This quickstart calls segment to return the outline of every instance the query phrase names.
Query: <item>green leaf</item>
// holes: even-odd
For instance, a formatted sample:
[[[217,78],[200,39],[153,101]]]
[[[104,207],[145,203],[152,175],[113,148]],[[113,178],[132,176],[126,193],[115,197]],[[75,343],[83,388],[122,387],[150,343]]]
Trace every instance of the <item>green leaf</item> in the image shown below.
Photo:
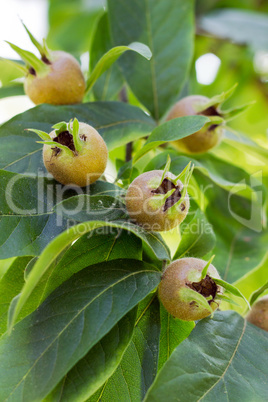
[[[47,244],[56,236],[66,229],[69,226],[75,224],[74,213],[79,219],[84,220],[96,219],[96,215],[100,219],[119,218],[124,216],[124,209],[121,210],[122,205],[113,197],[118,197],[122,192],[121,188],[112,184],[99,181],[88,187],[83,189],[77,188],[71,188],[65,189],[53,180],[49,180],[41,175],[37,177],[33,176],[19,175],[10,172],[0,171],[0,190],[5,196],[0,198],[0,221],[1,225],[0,238],[0,254],[1,258],[8,258],[12,256],[25,255],[39,255]],[[117,206],[120,208],[113,210],[113,206]],[[72,212],[66,209],[75,208]],[[55,204],[62,199],[62,203]]]
[[[24,77],[26,75],[28,71],[25,65],[21,60],[17,60],[5,59],[0,57],[0,80],[3,86],[6,86],[13,83],[12,82],[13,80]]]
[[[126,218],[126,209],[124,204],[117,199],[109,195],[102,195],[90,196],[86,194],[82,194],[67,198],[60,203],[54,206],[54,210],[58,215],[68,219],[73,219],[76,223],[80,222],[92,220],[116,220]]]
[[[17,257],[13,257],[9,258],[0,260],[0,280],[3,276],[11,266],[15,260],[16,258]]]
[[[3,276],[0,281],[0,337],[7,329],[7,321],[9,305],[14,297],[19,294],[24,284],[24,271],[28,263],[32,257],[17,257],[13,262],[7,271]]]
[[[157,371],[158,351],[159,347],[160,329],[159,303],[155,295],[149,295],[139,306],[135,330],[133,338],[118,368],[105,384],[90,398],[88,402],[95,402],[99,401],[108,402],[113,401],[116,395],[116,402],[126,402],[141,401],[155,378]]]
[[[102,75],[105,71],[109,69],[112,64],[124,53],[130,50],[135,52],[147,59],[150,60],[152,55],[150,50],[147,46],[142,43],[137,42],[133,42],[127,46],[118,46],[114,47],[104,54],[101,58],[97,63],[92,72],[87,80],[86,92],[90,91],[96,81],[97,81],[98,77]]]
[[[200,321],[187,339],[179,345],[157,376],[145,399],[146,402],[161,402],[168,399],[169,402],[178,402],[178,397],[183,401],[195,401],[199,400],[214,401],[223,401],[235,399],[241,401],[265,401],[267,396],[267,388],[268,368],[265,356],[268,345],[268,334],[245,321],[241,316],[233,312],[216,312],[212,320],[208,318]]]
[[[242,45],[247,44],[251,46],[255,50],[268,50],[268,41],[266,33],[268,29],[268,18],[265,13],[257,12],[253,11],[229,8],[214,11],[201,18],[200,25],[203,30],[221,38],[228,39],[234,42]]]
[[[238,297],[243,299],[247,304],[250,309],[250,305],[249,303],[242,293],[241,293],[239,289],[225,281],[224,280],[212,277],[215,283],[221,286],[227,291],[232,294]]]
[[[167,0],[160,2],[149,2],[145,0],[133,0],[127,3],[123,0],[108,0],[108,12],[114,45],[126,45],[131,42],[139,41],[148,45],[154,55],[149,63],[134,54],[125,54],[119,61],[123,73],[133,93],[158,121],[174,102],[182,88],[187,77],[193,53],[193,37],[194,33],[193,12],[193,1],[174,0]]]
[[[64,252],[60,254],[43,276],[33,291],[19,316],[19,320],[35,310],[46,298],[50,293],[64,282],[69,279],[72,275],[89,266],[101,262],[122,258],[142,260],[141,250],[142,246],[141,241],[137,236],[124,230],[116,228],[103,227],[94,231],[89,234],[85,234]],[[28,281],[29,271],[26,277]]]
[[[181,240],[179,244],[178,248],[175,254],[174,259],[176,259],[188,256],[195,257],[199,258],[202,257],[212,250],[215,245],[216,240],[214,232],[212,227],[209,223],[204,213],[199,209],[194,212],[194,216],[192,218],[189,222],[184,222],[180,225],[181,229]],[[190,214],[192,213],[190,209]]]
[[[18,401],[22,395],[25,400],[40,400],[53,390],[58,383],[64,376],[80,359],[84,357],[93,346],[110,331],[119,320],[149,294],[158,284],[160,280],[160,273],[154,270],[152,266],[136,260],[116,260],[108,262],[97,264],[81,271],[73,276],[56,290],[35,312],[16,325],[11,335],[2,337],[0,341],[0,354],[1,358],[0,373],[0,394],[2,399],[11,398]],[[40,375],[44,367],[49,367],[50,375]],[[14,367],[20,368],[14,371]]]
[[[45,402],[55,402],[75,400],[77,402],[86,400],[104,384],[113,373],[119,364],[127,347],[131,340],[134,328],[137,312],[137,308],[135,308],[126,315],[113,327],[111,331],[94,346],[85,357],[84,357],[68,372],[49,396],[44,399]]]
[[[41,155],[42,147],[36,143],[37,136],[23,130],[30,128],[41,130],[49,133],[53,125],[59,121],[68,121],[75,116],[79,121],[86,122],[94,127],[102,136],[108,147],[109,151],[136,139],[149,135],[155,126],[154,121],[140,109],[123,103],[115,102],[96,102],[92,103],[66,106],[41,105],[31,109],[21,114],[16,116],[0,127],[0,138],[1,142],[0,153],[0,168],[10,170],[19,173],[31,172],[35,174],[40,169],[44,170],[44,167]]]
[[[161,331],[160,338],[159,353],[158,370],[160,370],[165,363],[170,357],[175,348],[185,339],[189,336],[195,325],[193,321],[185,321],[172,317],[161,304],[160,308],[161,320]]]
[[[93,89],[94,97],[98,100],[112,100],[118,93],[124,84],[124,80],[117,63],[114,63],[107,72],[104,72],[98,79],[95,83]],[[96,65],[98,61],[108,50],[112,48],[112,43],[110,33],[108,17],[107,13],[104,13],[98,22],[97,26],[92,42],[90,52],[90,70],[92,71],[94,66]]]
[[[268,289],[268,282],[266,282],[266,283],[254,292],[252,294],[250,298],[250,305],[252,306],[259,297],[264,291]]]
[[[145,144],[135,155],[133,159],[134,164],[136,162],[149,151],[167,142],[168,142],[184,138],[194,133],[199,130],[203,127],[205,123],[209,121],[208,117],[202,116],[187,116],[173,119],[162,124],[154,129],[151,134],[148,138]]]
[[[105,0],[90,0],[90,2],[86,2],[81,0],[68,1],[62,0],[54,0],[49,2],[49,11],[48,15],[49,19],[49,30],[47,40],[51,49],[60,49],[79,56],[84,52],[88,52],[95,26],[98,20],[103,13],[105,4]]]
[[[161,259],[170,259],[169,252],[167,247],[160,236],[153,232],[147,232],[136,225],[126,222],[121,222],[92,221],[88,222],[84,222],[70,228],[57,237],[50,243],[48,245],[43,252],[30,273],[27,281],[22,291],[20,296],[10,314],[10,320],[9,327],[11,328],[14,324],[22,308],[41,279],[46,272],[61,253],[74,241],[83,235],[98,228],[107,226],[114,228],[121,228],[129,231],[135,234],[148,244],[157,256]]]
[[[24,88],[22,83],[10,83],[12,84],[0,87],[0,99],[8,97],[15,96],[25,95]]]

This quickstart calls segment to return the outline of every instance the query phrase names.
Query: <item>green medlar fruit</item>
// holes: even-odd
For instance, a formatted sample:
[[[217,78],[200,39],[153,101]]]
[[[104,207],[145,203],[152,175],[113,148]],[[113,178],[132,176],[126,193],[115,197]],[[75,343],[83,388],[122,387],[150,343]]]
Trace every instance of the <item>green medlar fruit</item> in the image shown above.
[[[163,305],[170,314],[179,319],[187,321],[194,321],[204,318],[208,316],[219,307],[220,300],[217,300],[217,295],[222,293],[222,288],[216,284],[212,278],[221,279],[215,267],[211,264],[203,260],[196,258],[182,258],[173,262],[165,269],[158,290],[160,299]]]
[[[64,185],[75,185],[83,187],[96,181],[103,173],[106,167],[108,155],[107,147],[103,139],[97,131],[91,126],[85,123],[78,122],[76,118],[73,122],[69,122],[69,125],[65,122],[61,122],[53,126],[54,130],[49,134],[33,129],[29,130],[38,134],[44,141],[40,142],[44,144],[43,151],[43,160],[46,168],[58,182]]]
[[[213,124],[214,123],[206,125],[200,130],[189,136],[173,142],[171,143],[178,149],[188,153],[201,153],[205,152],[219,144],[223,136],[224,130],[223,125]],[[194,115],[215,116],[222,116],[215,106],[208,106],[210,99],[204,96],[198,95],[192,95],[182,99],[175,104],[168,115],[166,120],[170,120],[179,117]]]
[[[188,194],[186,190],[193,169],[189,164],[180,175],[176,177],[165,170],[155,170],[143,173],[132,182],[127,191],[126,198],[126,207],[130,217],[139,225],[141,225],[144,229],[152,231],[166,231],[172,229],[183,221],[188,212],[190,204]],[[180,181],[184,173],[185,177],[184,182]]]
[[[268,331],[268,295],[267,295],[257,300],[257,301],[253,306],[251,310],[248,314],[246,318],[249,322],[253,324],[266,331]]]
[[[174,147],[187,153],[203,153],[213,148],[219,144],[223,136],[226,123],[247,109],[253,102],[227,110],[222,110],[221,106],[233,93],[236,87],[236,85],[227,91],[210,99],[204,96],[198,95],[191,95],[184,98],[177,102],[172,108],[168,115],[166,120],[170,120],[179,117],[194,115],[200,115],[207,116],[210,121],[205,124],[203,128],[189,136],[173,142]]]
[[[85,80],[79,64],[75,58],[70,54],[63,51],[52,51],[47,48],[45,41],[43,45],[38,42],[24,25],[29,37],[40,53],[41,57],[40,59],[30,52],[22,49],[9,42],[10,46],[19,54],[26,64],[26,66],[17,65],[17,67],[23,70],[26,76],[24,83],[24,89],[27,96],[36,104],[46,103],[50,104],[61,105],[80,103],[84,96],[86,88]]]

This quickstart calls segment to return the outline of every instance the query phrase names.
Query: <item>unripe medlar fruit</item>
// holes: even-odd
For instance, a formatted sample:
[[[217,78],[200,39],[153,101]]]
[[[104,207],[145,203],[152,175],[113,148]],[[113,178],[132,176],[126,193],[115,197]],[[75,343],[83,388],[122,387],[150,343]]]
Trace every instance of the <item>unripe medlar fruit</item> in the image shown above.
[[[46,59],[46,64],[47,68],[44,73],[36,71],[34,68],[30,68],[25,80],[24,85],[25,92],[35,104],[47,103],[49,104],[62,105],[80,103],[84,97],[86,86],[84,77],[79,64],[73,56],[63,51],[51,51],[50,54],[49,59]]]
[[[159,293],[159,297],[162,303],[168,312],[175,317],[187,321],[194,321],[204,318],[208,316],[219,307],[220,302],[217,298],[217,295],[222,293],[222,288],[216,284],[212,278],[221,279],[215,267],[211,264],[209,264],[206,275],[203,279],[201,275],[203,270],[207,265],[206,261],[196,258],[182,258],[173,262],[165,269],[158,289]]]
[[[73,123],[68,124],[64,122],[56,124],[53,131],[49,134],[34,129],[30,130],[38,134],[43,140],[43,160],[46,168],[58,182],[64,185],[76,185],[82,187],[95,182],[103,173],[106,167],[108,155],[107,147],[103,139],[97,131],[91,126],[85,123],[78,122],[76,118]]]
[[[31,52],[24,50],[9,42],[10,46],[18,53],[26,65],[15,64],[26,74],[24,85],[24,91],[35,104],[47,103],[49,104],[62,105],[80,103],[84,96],[86,89],[86,83],[80,66],[76,59],[70,54],[63,51],[52,51],[48,49],[44,39],[43,45],[37,41],[24,24],[23,24],[32,42],[38,50],[40,54],[40,59]]]
[[[201,153],[205,152],[219,144],[222,138],[224,131],[223,125],[209,124],[211,125],[206,125],[200,130],[189,136],[173,142],[171,143],[178,149],[188,153]],[[194,115],[215,116],[222,116],[215,106],[206,107],[210,100],[209,98],[199,95],[191,95],[182,99],[175,104],[168,115],[166,120],[170,120],[179,117]]]
[[[257,302],[253,305],[252,309],[248,314],[246,318],[249,322],[253,324],[266,331],[268,331],[268,295],[265,296],[257,300]]]
[[[188,194],[186,190],[187,184],[182,182],[177,176],[177,178],[171,173],[160,170],[153,170],[142,174],[135,179],[129,187],[126,196],[126,207],[130,217],[139,225],[141,225],[145,230],[156,231],[166,231],[172,229],[183,221],[188,212],[190,204]]]

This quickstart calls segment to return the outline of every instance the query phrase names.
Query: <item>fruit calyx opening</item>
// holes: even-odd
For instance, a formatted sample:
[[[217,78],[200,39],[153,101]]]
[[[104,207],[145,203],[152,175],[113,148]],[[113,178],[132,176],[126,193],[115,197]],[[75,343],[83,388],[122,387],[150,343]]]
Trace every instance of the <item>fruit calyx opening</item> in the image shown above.
[[[75,147],[72,134],[68,131],[67,130],[60,133],[54,139],[53,137],[53,141],[65,146],[66,146],[72,151],[75,153]]]
[[[211,106],[207,108],[198,113],[199,115],[210,116],[217,116],[221,117],[222,116],[219,112],[215,106]]]
[[[50,60],[48,59],[46,55],[42,55],[41,59],[45,64],[50,65],[52,64]]]
[[[35,69],[32,67],[30,67],[28,71],[29,73],[30,74],[34,76],[36,76],[37,75]]]
[[[218,289],[217,285],[213,279],[208,275],[206,275],[205,278],[201,279],[201,281],[197,282],[190,282],[186,283],[186,286],[197,292],[206,298],[211,297],[213,298],[209,300],[208,301],[209,305],[214,300],[217,294]]]
[[[154,194],[167,194],[169,191],[174,189],[173,193],[167,198],[166,198],[165,202],[163,206],[163,212],[165,212],[174,205],[180,200],[182,195],[181,192],[182,189],[181,186],[177,186],[171,181],[167,178],[164,178],[162,182],[159,186],[159,187],[151,191]],[[185,205],[181,203],[181,208],[182,212],[185,208]]]

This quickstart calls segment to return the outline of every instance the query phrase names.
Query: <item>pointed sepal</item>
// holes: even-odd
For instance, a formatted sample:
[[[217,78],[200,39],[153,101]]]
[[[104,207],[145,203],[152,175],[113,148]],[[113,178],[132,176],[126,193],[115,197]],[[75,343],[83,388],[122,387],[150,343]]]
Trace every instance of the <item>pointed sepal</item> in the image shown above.
[[[49,71],[49,66],[45,64],[42,60],[38,59],[33,53],[26,50],[22,49],[8,41],[6,41],[10,46],[21,58],[26,64],[28,68],[32,67],[37,74],[43,76],[41,75],[46,75]]]
[[[207,274],[208,269],[213,260],[214,260],[215,256],[214,254],[207,263],[203,269],[201,275],[201,280],[205,278]]]
[[[245,297],[240,291],[240,290],[236,288],[236,287],[221,279],[216,278],[212,277],[211,277],[216,284],[222,287],[227,291],[235,296],[236,296],[243,299],[246,302],[249,309],[251,308],[249,303],[247,299]]]

